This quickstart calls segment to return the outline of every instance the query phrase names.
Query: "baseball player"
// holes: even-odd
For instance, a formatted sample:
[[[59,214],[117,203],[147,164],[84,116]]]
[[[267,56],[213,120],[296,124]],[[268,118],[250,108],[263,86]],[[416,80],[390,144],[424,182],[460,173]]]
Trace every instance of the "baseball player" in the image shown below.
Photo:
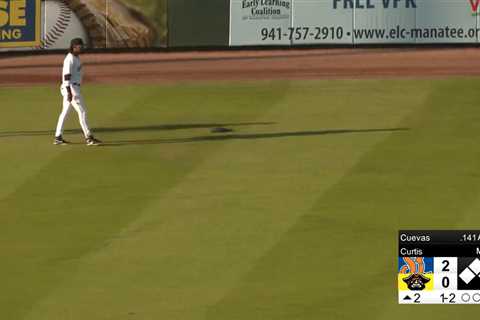
[[[83,48],[83,40],[80,38],[71,39],[70,51],[65,58],[63,66],[61,92],[63,99],[63,108],[58,120],[55,136],[54,145],[63,145],[69,143],[62,137],[64,122],[72,105],[78,114],[80,124],[86,140],[86,144],[90,146],[94,145],[98,145],[102,142],[94,138],[87,123],[86,114],[83,100],[80,89],[82,78],[82,66],[79,56]]]

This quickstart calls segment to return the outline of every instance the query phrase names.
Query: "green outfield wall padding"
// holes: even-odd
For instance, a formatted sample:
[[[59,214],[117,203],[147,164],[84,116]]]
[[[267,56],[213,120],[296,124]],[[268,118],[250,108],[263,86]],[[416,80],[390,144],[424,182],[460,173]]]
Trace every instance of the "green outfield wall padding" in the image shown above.
[[[229,42],[229,0],[168,0],[168,47],[195,46],[228,46]]]

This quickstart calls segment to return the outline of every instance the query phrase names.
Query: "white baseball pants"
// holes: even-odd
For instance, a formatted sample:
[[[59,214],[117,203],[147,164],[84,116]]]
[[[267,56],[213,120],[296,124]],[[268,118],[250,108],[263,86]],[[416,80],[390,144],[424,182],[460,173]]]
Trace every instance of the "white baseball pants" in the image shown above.
[[[85,138],[92,136],[87,122],[85,106],[80,90],[80,86],[76,85],[71,85],[71,89],[73,97],[71,102],[68,101],[68,92],[65,86],[61,85],[61,93],[63,97],[63,108],[58,120],[55,136],[61,136],[63,133],[63,129],[64,123],[72,105],[78,115],[80,124]]]

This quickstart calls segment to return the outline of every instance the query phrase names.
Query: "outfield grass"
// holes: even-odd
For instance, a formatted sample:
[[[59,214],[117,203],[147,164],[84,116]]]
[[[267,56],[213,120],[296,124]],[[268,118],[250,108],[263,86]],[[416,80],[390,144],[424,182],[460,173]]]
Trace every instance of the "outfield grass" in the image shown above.
[[[51,144],[60,103],[58,87],[0,88],[0,165],[2,169],[0,189],[0,320],[101,319],[210,319],[214,320],[293,319],[455,319],[473,317],[478,311],[472,306],[398,306],[396,292],[397,234],[398,228],[475,228],[479,227],[480,149],[477,137],[480,127],[480,96],[475,79],[442,80],[357,80],[187,84],[156,86],[84,86],[91,125],[107,146],[86,148],[78,131],[67,132],[64,137],[79,144],[59,147]],[[233,133],[211,134],[209,128],[220,125],[234,129]],[[78,128],[72,112],[68,128]]]

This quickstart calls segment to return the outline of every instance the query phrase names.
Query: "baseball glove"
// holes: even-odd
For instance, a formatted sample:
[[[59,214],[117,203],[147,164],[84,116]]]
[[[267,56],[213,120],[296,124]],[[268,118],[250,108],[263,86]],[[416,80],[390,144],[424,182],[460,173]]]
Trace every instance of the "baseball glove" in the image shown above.
[[[89,37],[91,47],[96,48],[143,48],[153,46],[156,36],[156,31],[154,26],[143,14],[121,2],[121,0],[71,0],[66,3],[75,13],[82,23]]]

